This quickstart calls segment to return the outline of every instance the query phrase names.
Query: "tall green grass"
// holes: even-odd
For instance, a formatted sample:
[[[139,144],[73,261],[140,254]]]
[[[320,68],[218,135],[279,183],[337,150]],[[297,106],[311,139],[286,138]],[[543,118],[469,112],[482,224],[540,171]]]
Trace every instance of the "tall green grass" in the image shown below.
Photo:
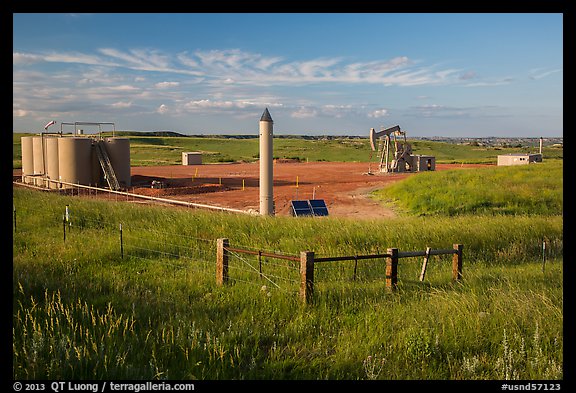
[[[449,216],[467,214],[540,215],[555,215],[563,213],[563,162],[559,160],[548,160],[541,163],[519,166],[507,166],[435,172],[426,172],[415,174],[404,180],[393,184],[372,194],[378,199],[395,202],[402,208],[414,214],[428,215],[432,214]]]
[[[563,290],[563,233],[561,216],[475,216],[402,218],[384,221],[358,221],[330,218],[324,219],[264,218],[85,199],[14,188],[17,227],[13,235],[13,376],[17,379],[475,379],[561,379],[563,375]],[[298,272],[277,261],[264,261],[265,274],[277,274],[289,280],[275,280],[278,287],[255,274],[232,267],[258,266],[255,259],[230,258],[230,286],[216,287],[214,239],[228,236],[232,245],[294,253],[310,249],[320,256],[359,254],[397,247],[406,251],[427,247],[448,248],[454,243],[464,243],[464,280],[458,284],[450,281],[450,257],[433,257],[424,283],[418,281],[421,259],[401,259],[398,293],[386,293],[381,261],[361,263],[354,281],[352,264],[317,265],[315,302],[305,307],[296,297]],[[66,204],[70,206],[72,225],[64,242],[62,215]],[[542,270],[541,239],[548,239],[547,262]],[[119,223],[123,223],[124,257],[120,252]]]

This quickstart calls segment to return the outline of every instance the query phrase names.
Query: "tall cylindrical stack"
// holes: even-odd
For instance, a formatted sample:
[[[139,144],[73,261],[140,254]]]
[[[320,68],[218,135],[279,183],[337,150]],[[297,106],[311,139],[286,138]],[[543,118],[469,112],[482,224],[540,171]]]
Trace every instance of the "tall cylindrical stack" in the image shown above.
[[[274,215],[273,190],[273,121],[267,108],[266,108],[259,122],[259,151],[260,177],[259,181],[260,201],[260,215]]]
[[[539,154],[543,155],[542,154],[543,146],[543,139],[544,138],[540,137],[539,142]]]

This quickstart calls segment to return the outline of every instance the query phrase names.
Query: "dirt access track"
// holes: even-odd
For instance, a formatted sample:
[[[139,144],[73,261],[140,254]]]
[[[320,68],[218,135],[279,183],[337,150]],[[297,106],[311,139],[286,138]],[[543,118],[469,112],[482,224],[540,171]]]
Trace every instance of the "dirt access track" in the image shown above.
[[[331,217],[346,217],[358,219],[390,218],[395,216],[395,212],[369,197],[370,192],[410,176],[418,176],[418,173],[375,174],[378,168],[375,164],[361,163],[317,162],[306,163],[297,162],[274,162],[274,186],[273,193],[276,215],[285,216],[290,215],[290,201],[300,199],[324,199],[327,205]],[[236,209],[259,211],[259,163],[254,163],[243,163],[138,167],[131,167],[132,186],[129,192],[196,203]],[[486,166],[481,164],[436,164],[436,170],[461,169]],[[151,189],[150,185],[153,180],[162,182],[167,187],[162,189]],[[369,168],[373,174],[369,175]]]

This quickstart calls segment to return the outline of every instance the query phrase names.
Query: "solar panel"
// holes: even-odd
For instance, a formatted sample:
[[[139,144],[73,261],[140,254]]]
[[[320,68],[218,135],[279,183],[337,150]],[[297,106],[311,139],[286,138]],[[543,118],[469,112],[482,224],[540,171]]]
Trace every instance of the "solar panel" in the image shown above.
[[[309,203],[312,210],[312,213],[316,216],[328,216],[328,209],[323,199],[312,199],[314,200],[309,200]]]
[[[315,199],[311,200],[295,200],[291,201],[291,214],[296,217],[303,216],[328,216],[328,209],[324,200],[320,199]]]
[[[302,216],[313,215],[313,213],[309,204],[307,200],[293,200],[291,202],[292,214],[297,217]]]

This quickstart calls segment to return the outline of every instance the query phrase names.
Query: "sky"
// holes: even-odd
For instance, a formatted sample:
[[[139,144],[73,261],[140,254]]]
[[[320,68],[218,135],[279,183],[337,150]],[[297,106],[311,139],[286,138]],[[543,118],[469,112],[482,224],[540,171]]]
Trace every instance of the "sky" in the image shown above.
[[[50,14],[14,13],[13,18],[13,132],[40,132],[52,119],[57,123],[49,131],[59,131],[61,122],[114,122],[116,130],[145,131],[171,131],[187,134],[258,134],[258,121],[267,107],[274,121],[274,134],[369,136],[369,130],[398,125],[411,137],[441,136],[452,137],[563,137],[563,13],[405,13],[292,13],[252,13],[232,14],[220,13]],[[85,133],[95,132],[97,128],[86,126]]]

